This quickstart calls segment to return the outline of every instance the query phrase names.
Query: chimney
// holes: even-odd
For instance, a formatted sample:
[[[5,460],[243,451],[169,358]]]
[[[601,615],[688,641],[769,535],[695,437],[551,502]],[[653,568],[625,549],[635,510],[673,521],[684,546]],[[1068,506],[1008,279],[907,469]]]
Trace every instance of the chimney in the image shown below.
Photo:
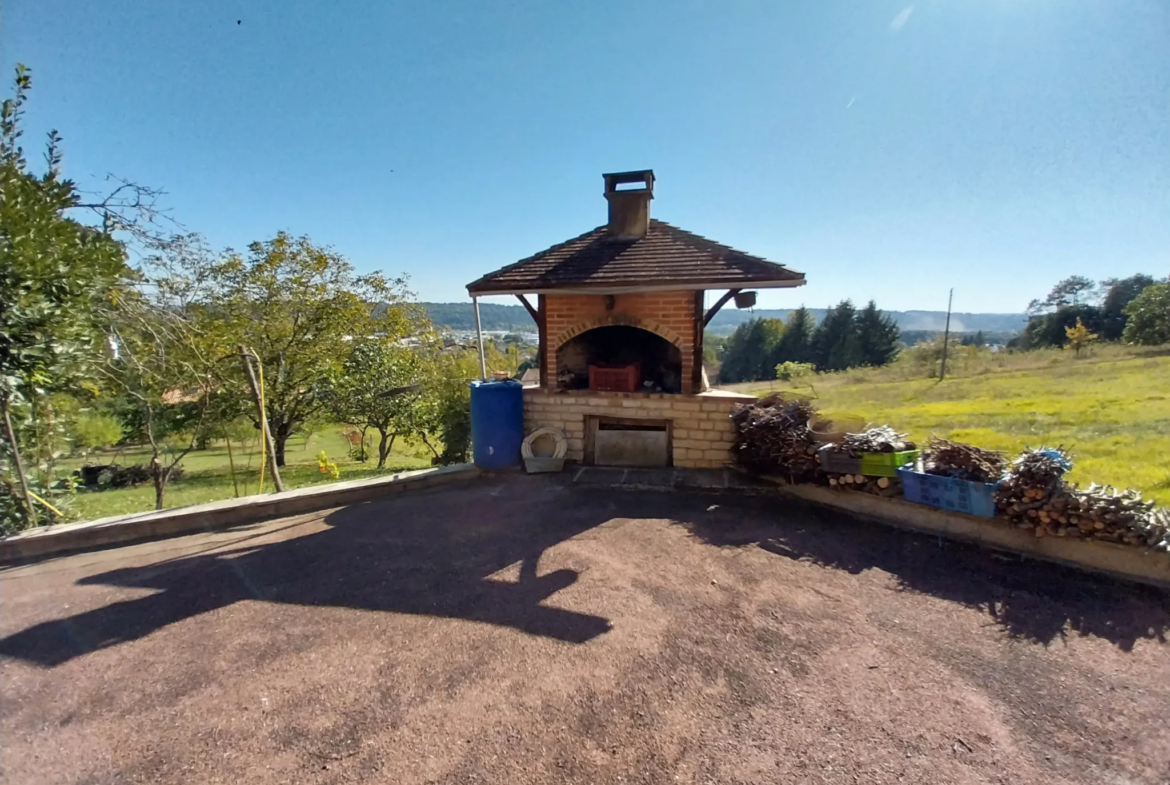
[[[602,174],[605,181],[605,196],[608,202],[608,231],[611,239],[630,241],[645,237],[649,223],[649,203],[653,196],[654,175],[651,169],[627,172]],[[642,187],[618,189],[620,185],[638,184]]]

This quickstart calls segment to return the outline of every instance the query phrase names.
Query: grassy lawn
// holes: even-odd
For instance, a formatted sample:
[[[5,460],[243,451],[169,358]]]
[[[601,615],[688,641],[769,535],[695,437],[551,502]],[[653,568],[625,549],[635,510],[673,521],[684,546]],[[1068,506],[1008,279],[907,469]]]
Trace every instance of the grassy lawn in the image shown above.
[[[889,424],[921,441],[933,434],[1011,453],[1028,446],[1063,445],[1072,450],[1076,464],[1069,478],[1086,485],[1089,481],[1141,489],[1164,505],[1170,505],[1170,357],[1167,352],[1109,349],[1078,360],[1069,352],[1035,352],[997,363],[979,363],[940,383],[933,379],[905,378],[907,371],[899,362],[889,368],[820,375],[814,379],[817,406],[829,416],[858,416],[872,424]],[[755,394],[786,389],[812,396],[807,386],[797,388],[777,383],[746,387]]]
[[[319,472],[316,456],[322,450],[340,467],[342,480],[360,479],[405,469],[427,468],[431,466],[431,452],[422,444],[397,439],[384,471],[375,470],[376,458],[364,464],[348,458],[349,445],[338,427],[328,427],[312,435],[307,443],[302,436],[292,437],[286,448],[286,466],[279,471],[286,489],[330,482],[328,475]],[[205,450],[191,452],[183,459],[184,477],[168,484],[165,497],[166,507],[177,507],[234,497],[227,447],[220,441]],[[153,487],[150,483],[133,488],[96,491],[79,490],[72,508],[76,518],[83,520],[153,510],[155,501]],[[233,443],[232,447],[240,496],[257,493],[260,456],[255,443],[243,445]],[[128,448],[93,456],[92,463],[117,463],[124,466],[148,463],[150,451],[140,448]],[[62,466],[71,470],[80,466],[80,460],[62,462]],[[271,475],[266,472],[264,492],[272,491]]]

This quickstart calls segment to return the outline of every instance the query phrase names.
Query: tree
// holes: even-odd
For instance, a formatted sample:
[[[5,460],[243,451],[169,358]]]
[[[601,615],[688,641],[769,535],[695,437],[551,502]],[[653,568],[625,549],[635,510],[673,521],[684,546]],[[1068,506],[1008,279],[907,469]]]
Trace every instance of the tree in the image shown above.
[[[724,360],[720,370],[720,379],[724,382],[755,381],[769,379],[773,377],[775,363],[771,362],[775,356],[777,347],[784,333],[784,323],[778,319],[762,318],[750,320],[739,325],[728,340]]]
[[[424,321],[422,310],[409,302],[405,278],[387,279],[378,273],[358,276],[349,262],[329,248],[314,245],[308,237],[294,237],[282,232],[269,241],[252,243],[246,257],[231,252],[212,270],[216,293],[205,312],[222,338],[221,353],[241,344],[253,349],[263,364],[266,408],[278,466],[284,466],[286,441],[311,417],[324,407],[318,391],[331,372],[339,371],[354,344],[373,338],[395,340],[416,331]]]
[[[829,309],[814,335],[813,340],[814,363],[820,372],[842,370],[862,364],[861,344],[856,321],[856,309],[850,300],[844,300],[835,307]]]
[[[1050,292],[1044,302],[1044,306],[1049,309],[1055,309],[1063,306],[1080,305],[1090,297],[1096,288],[1095,282],[1085,277],[1073,275],[1057,283]]]
[[[147,257],[110,307],[103,310],[109,349],[100,371],[105,380],[121,393],[151,453],[150,470],[155,492],[156,509],[164,509],[166,487],[183,458],[201,442],[212,425],[213,402],[221,391],[223,377],[214,354],[215,340],[200,329],[201,301],[212,265],[211,256],[199,235],[182,235],[154,243],[153,253]],[[237,413],[234,407],[221,403],[225,421]]]
[[[1170,343],[1170,281],[1163,283],[1157,283],[1147,287],[1125,307],[1124,312],[1128,319],[1123,334],[1123,341],[1143,345],[1158,345]]]
[[[1127,319],[1125,309],[1144,289],[1155,283],[1155,279],[1146,274],[1137,274],[1124,279],[1111,279],[1103,281],[1101,285],[1105,292],[1100,308],[1101,312],[1101,335],[1106,340],[1119,340],[1123,335]]]
[[[417,412],[424,382],[424,365],[420,353],[387,340],[364,342],[356,347],[338,372],[333,373],[323,386],[322,395],[332,413],[343,422],[364,429],[373,427],[379,435],[377,468],[383,469],[397,436],[419,432],[421,419]]]
[[[11,464],[19,482],[29,523],[37,520],[12,416],[14,404],[81,376],[94,353],[95,340],[99,335],[94,320],[98,304],[127,272],[123,246],[109,234],[68,217],[67,212],[82,205],[73,183],[61,177],[60,138],[54,130],[48,134],[45,172],[39,176],[30,171],[20,145],[22,112],[31,86],[31,73],[22,65],[17,67],[14,95],[0,106],[0,265],[0,405]]]
[[[816,322],[810,311],[806,307],[802,306],[790,314],[783,335],[778,344],[775,355],[772,359],[778,364],[786,362],[803,363],[811,363],[813,359],[813,336],[816,329]]]
[[[1073,348],[1075,353],[1078,357],[1081,350],[1097,339],[1097,334],[1091,332],[1085,326],[1080,318],[1077,318],[1075,326],[1066,328],[1067,346]]]
[[[870,300],[865,309],[858,314],[856,318],[861,364],[876,367],[886,365],[895,360],[899,352],[900,330],[890,316],[878,310],[874,301]]]

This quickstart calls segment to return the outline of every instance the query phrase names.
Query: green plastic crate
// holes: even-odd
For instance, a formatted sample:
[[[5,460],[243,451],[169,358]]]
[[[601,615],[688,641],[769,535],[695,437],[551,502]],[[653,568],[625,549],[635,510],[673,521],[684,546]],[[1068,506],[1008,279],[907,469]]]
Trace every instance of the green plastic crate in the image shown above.
[[[901,466],[914,462],[920,454],[918,450],[905,451],[888,453],[875,453],[869,452],[861,453],[861,474],[868,476],[887,477],[893,478],[898,476],[897,469]]]

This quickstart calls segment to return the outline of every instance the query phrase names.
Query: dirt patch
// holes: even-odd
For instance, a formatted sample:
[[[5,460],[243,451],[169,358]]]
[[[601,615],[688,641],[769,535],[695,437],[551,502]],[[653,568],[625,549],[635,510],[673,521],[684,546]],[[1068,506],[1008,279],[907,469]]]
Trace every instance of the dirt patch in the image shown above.
[[[894,531],[776,499],[680,493],[614,492],[519,477],[413,495],[249,527],[61,558],[0,571],[4,603],[0,642],[5,780],[12,783],[365,782],[687,782],[1162,783],[1170,777],[1170,731],[1162,716],[1170,703],[1169,604],[1166,594]]]

